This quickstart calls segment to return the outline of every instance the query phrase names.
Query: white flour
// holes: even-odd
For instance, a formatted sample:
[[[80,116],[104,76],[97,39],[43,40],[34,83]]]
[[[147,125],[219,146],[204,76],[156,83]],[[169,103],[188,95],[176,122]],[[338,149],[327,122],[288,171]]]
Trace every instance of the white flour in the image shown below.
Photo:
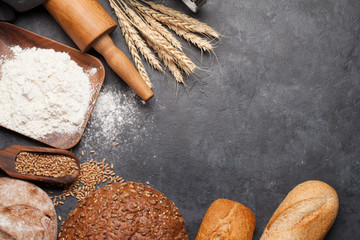
[[[120,149],[125,149],[124,145],[130,144],[139,141],[145,141],[144,136],[147,130],[145,126],[152,122],[151,117],[145,120],[146,116],[139,109],[143,104],[136,98],[136,94],[133,92],[121,92],[121,90],[115,87],[104,85],[104,86],[97,100],[84,135],[80,143],[81,149],[86,151],[89,150],[96,150],[101,149],[102,151],[106,150],[117,149],[117,151],[123,151]],[[114,143],[119,143],[119,146],[114,146]],[[114,141],[111,140],[115,137]]]
[[[113,134],[115,129],[119,130],[121,128],[125,126],[123,125],[134,123],[136,120],[138,113],[137,105],[134,99],[134,96],[127,96],[124,94],[120,94],[113,91],[105,91],[100,94],[98,98],[92,115],[96,121],[98,126],[103,134],[107,134],[107,138]]]
[[[41,138],[48,134],[55,133],[75,133],[84,122],[84,117],[88,109],[91,93],[91,87],[88,75],[84,71],[77,63],[73,61],[67,53],[46,49],[33,48],[27,49],[22,49],[18,46],[10,48],[14,54],[13,58],[3,62],[1,69],[0,88],[0,124],[8,128],[29,136],[36,138]]]

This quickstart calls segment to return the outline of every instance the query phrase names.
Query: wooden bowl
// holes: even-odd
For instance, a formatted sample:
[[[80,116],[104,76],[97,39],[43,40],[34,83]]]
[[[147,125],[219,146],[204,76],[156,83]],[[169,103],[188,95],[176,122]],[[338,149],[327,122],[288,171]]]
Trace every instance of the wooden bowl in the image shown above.
[[[67,149],[74,147],[78,143],[81,138],[102,86],[105,76],[105,71],[101,61],[91,55],[80,52],[80,51],[50,39],[39,35],[21,28],[8,23],[0,22],[0,55],[11,55],[10,47],[18,45],[23,48],[30,48],[34,47],[48,49],[53,49],[58,52],[66,52],[70,55],[71,59],[84,69],[85,72],[94,68],[98,69],[96,73],[89,77],[91,85],[92,94],[87,113],[85,114],[83,123],[77,132],[71,133],[56,133],[48,134],[40,139],[33,136],[26,136],[56,148]],[[8,129],[24,135],[26,135],[16,129]],[[1,126],[6,128],[6,126]]]

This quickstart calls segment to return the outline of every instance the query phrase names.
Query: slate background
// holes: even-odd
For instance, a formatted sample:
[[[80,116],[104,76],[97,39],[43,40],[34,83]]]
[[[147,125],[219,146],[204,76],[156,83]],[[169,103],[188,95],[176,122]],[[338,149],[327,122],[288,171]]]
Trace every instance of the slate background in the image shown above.
[[[175,202],[185,218],[190,239],[194,239],[203,217],[209,205],[218,198],[227,198],[244,204],[255,213],[257,220],[254,239],[259,239],[267,222],[279,204],[290,190],[301,182],[312,179],[325,181],[337,190],[340,200],[339,216],[326,239],[360,239],[360,189],[360,80],[360,2],[356,0],[320,0],[316,1],[298,0],[236,0],[220,1],[208,0],[199,13],[193,14],[178,0],[169,0],[160,2],[187,13],[216,28],[223,36],[213,54],[201,54],[198,50],[183,42],[188,56],[204,69],[186,80],[189,87],[177,86],[172,78],[158,73],[147,66],[154,85],[155,97],[145,105],[138,102],[142,131],[136,132],[140,141],[130,141],[110,150],[100,148],[91,136],[96,134],[97,128],[87,128],[81,142],[72,150],[79,155],[83,151],[97,150],[93,157],[107,157],[115,166],[115,172],[126,180],[145,182],[164,193]],[[28,12],[20,14],[14,24],[69,45],[75,46],[42,6]],[[15,144],[41,145],[34,141],[4,129],[0,129],[0,149]],[[131,91],[106,65],[101,56],[93,51],[89,52],[103,60],[107,72],[104,87],[116,87],[123,93]],[[120,31],[118,28],[112,35],[115,44],[130,56]],[[56,209],[63,220],[77,204],[73,201],[67,201],[65,205]],[[99,0],[102,4],[115,19],[107,0]],[[134,129],[124,129],[119,137],[125,138]]]

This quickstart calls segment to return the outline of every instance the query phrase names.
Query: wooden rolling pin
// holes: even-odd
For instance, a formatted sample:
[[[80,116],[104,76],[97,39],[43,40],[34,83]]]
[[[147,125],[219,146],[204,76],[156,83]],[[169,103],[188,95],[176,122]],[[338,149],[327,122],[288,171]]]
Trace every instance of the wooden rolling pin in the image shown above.
[[[97,0],[49,0],[43,5],[75,43],[81,51],[85,52],[92,47],[103,56],[109,65],[130,87],[134,89],[139,96],[145,101],[151,98],[154,94],[141,77],[131,62],[121,50],[116,47],[108,34],[112,32],[116,28],[117,24],[106,11],[98,2]]]

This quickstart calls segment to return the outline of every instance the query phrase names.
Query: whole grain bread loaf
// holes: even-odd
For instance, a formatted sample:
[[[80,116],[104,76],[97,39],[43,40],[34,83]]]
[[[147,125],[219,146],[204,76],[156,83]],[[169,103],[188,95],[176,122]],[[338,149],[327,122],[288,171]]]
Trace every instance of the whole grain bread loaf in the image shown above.
[[[339,205],[337,193],[335,191],[332,187],[325,183],[320,181],[308,181],[298,185],[290,192],[279,206],[268,223],[260,239],[261,240],[319,240],[323,239],[333,224],[337,215]]]
[[[3,177],[4,178],[0,178],[0,240],[27,240],[31,239],[42,240],[57,240],[57,222],[56,213],[52,202],[48,195],[41,189],[33,184],[21,180],[17,180]]]
[[[225,199],[218,199],[211,204],[206,213],[204,217],[197,235],[196,240],[210,240],[214,239],[221,240],[251,240],[253,236],[254,231],[256,222],[255,216],[251,210],[245,206],[237,202]]]
[[[59,240],[86,239],[126,239],[149,240],[153,239],[172,240],[187,240],[188,238],[185,227],[184,220],[175,204],[171,201],[163,194],[149,186],[139,183],[129,182],[123,183],[114,183],[101,188],[94,192],[89,197],[85,199],[71,212],[61,228]]]

